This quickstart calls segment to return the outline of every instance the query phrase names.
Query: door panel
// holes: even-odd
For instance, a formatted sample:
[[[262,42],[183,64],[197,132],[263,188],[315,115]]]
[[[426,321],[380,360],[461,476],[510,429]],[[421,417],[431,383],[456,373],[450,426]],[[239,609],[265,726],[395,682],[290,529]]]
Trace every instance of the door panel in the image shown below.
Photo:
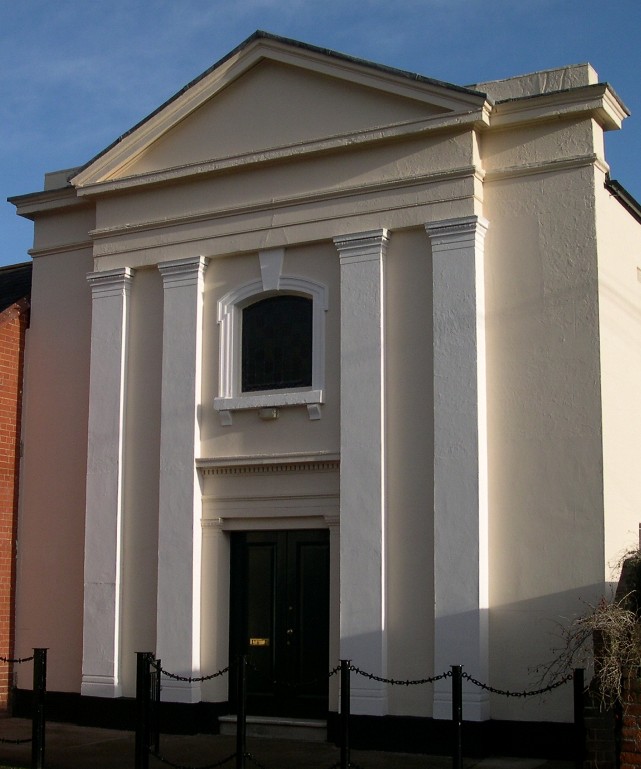
[[[329,619],[329,532],[322,530],[296,530],[290,531],[232,533],[232,549],[230,646],[233,657],[246,652],[251,660],[248,675],[248,713],[298,716],[324,716],[327,711]],[[230,700],[234,700],[234,686],[230,681]]]

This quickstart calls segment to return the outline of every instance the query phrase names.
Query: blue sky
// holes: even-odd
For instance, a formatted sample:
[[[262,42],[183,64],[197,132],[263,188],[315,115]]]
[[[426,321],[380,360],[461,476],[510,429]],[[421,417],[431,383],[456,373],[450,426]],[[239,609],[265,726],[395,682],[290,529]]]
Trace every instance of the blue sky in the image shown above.
[[[32,242],[32,223],[18,218],[6,197],[42,189],[44,172],[82,164],[258,29],[461,85],[587,61],[597,69],[601,80],[610,82],[632,113],[622,131],[606,134],[606,153],[614,177],[641,201],[641,0],[358,0],[0,0],[0,265],[25,261]]]

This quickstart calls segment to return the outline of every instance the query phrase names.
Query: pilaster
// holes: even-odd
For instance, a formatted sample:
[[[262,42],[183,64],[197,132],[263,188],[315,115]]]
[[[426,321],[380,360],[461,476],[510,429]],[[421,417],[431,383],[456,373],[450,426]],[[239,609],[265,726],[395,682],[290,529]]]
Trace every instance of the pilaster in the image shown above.
[[[202,565],[202,583],[205,587],[202,600],[204,625],[202,655],[202,666],[207,674],[225,668],[229,661],[230,567],[230,547],[229,538],[223,528],[223,519],[218,517],[202,519],[203,550]],[[216,701],[224,701],[228,698],[229,688],[229,680],[227,676],[220,676],[207,683],[207,698]]]
[[[386,676],[387,648],[385,613],[385,452],[384,429],[385,418],[384,277],[384,258],[389,237],[386,229],[336,237],[334,241],[340,257],[341,311],[341,445],[340,602],[340,657],[352,660],[360,668],[381,676]],[[383,715],[387,713],[387,690],[384,684],[357,676],[352,681],[352,713]]]
[[[465,672],[482,681],[488,681],[488,520],[484,264],[483,249],[487,222],[480,217],[472,216],[425,224],[432,246],[433,275],[434,416],[434,572],[435,608],[434,670],[437,674],[456,664],[463,664]],[[487,693],[464,681],[463,701],[466,720],[484,720],[489,718],[489,701]],[[437,682],[434,688],[434,718],[451,718],[451,686],[448,680]]]
[[[203,256],[159,264],[164,291],[160,460],[158,572],[157,629],[157,652],[165,668],[184,676],[199,676],[201,661],[201,616],[202,506],[200,486],[195,461],[200,445],[198,410],[201,402],[202,321],[204,278],[207,261]],[[162,698],[167,701],[196,702],[200,700],[200,685],[168,679],[163,681]]]
[[[123,509],[124,433],[125,427],[129,305],[130,290],[134,271],[130,267],[88,274],[92,295],[92,316],[86,500],[83,635],[83,660],[81,693],[88,696],[117,697],[121,695],[120,669],[121,539]]]

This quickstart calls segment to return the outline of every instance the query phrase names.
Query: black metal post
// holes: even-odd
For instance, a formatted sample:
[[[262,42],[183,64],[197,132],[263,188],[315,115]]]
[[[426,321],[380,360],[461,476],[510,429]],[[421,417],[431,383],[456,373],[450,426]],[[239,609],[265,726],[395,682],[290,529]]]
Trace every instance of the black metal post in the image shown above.
[[[150,720],[150,746],[155,754],[160,753],[160,710],[161,688],[161,660],[155,660],[156,669],[152,675],[151,670],[151,664],[149,666],[150,678],[153,676],[153,685],[150,690],[151,705]],[[151,654],[149,658],[149,664],[151,661]]]
[[[340,728],[341,740],[340,769],[349,769],[350,763],[349,730],[350,710],[350,701],[351,697],[350,686],[351,660],[340,660],[341,699]]]
[[[32,769],[43,769],[45,757],[45,711],[46,677],[47,648],[34,648],[33,683],[32,728]]]
[[[458,665],[451,666],[452,674],[452,725],[453,735],[452,758],[452,765],[453,769],[462,769],[462,666]]]
[[[245,769],[246,747],[246,724],[247,668],[247,656],[242,654],[238,661],[237,686],[237,724],[236,747],[236,769]]]
[[[136,719],[135,742],[135,769],[148,769],[149,763],[150,728],[150,661],[153,656],[151,652],[137,652],[136,695]]]
[[[584,691],[585,687],[584,680],[584,669],[580,668],[576,668],[573,672],[573,690],[574,712],[575,752],[575,765],[576,769],[582,769],[585,755],[585,732],[584,709]]]

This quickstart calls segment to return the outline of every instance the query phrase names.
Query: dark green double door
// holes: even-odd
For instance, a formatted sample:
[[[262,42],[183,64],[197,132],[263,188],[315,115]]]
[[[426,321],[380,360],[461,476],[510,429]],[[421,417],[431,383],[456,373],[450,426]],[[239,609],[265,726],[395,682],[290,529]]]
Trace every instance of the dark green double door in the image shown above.
[[[300,717],[325,717],[328,708],[329,624],[329,539],[327,530],[290,530],[233,533],[231,541],[231,581],[230,642],[232,657],[245,653],[249,655],[247,710],[249,714]],[[233,683],[230,687],[230,699],[234,703],[235,693]]]

